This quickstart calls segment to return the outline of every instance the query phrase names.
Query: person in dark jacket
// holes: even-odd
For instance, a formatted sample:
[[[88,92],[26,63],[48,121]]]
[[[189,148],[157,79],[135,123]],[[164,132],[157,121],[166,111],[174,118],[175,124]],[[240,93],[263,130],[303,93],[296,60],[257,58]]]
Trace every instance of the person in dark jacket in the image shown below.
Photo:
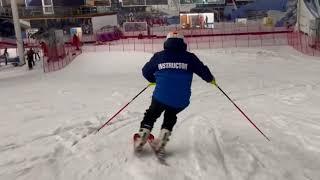
[[[5,48],[3,56],[4,56],[5,60],[5,65],[9,64],[8,63],[9,54],[7,48]]]
[[[194,72],[205,81],[209,83],[216,84],[215,79],[208,67],[199,60],[196,55],[187,51],[187,46],[182,35],[176,32],[172,32],[167,35],[167,38],[164,44],[164,50],[160,52],[155,53],[149,62],[146,63],[142,70],[144,77],[151,83],[157,84],[153,93],[151,105],[146,111],[143,119],[140,125],[139,133],[139,137],[135,142],[135,151],[141,151],[149,136],[157,119],[164,111],[164,118],[159,137],[154,140],[154,145],[158,153],[164,154],[164,149],[168,141],[174,126],[177,120],[177,114],[185,109],[190,104],[191,90],[191,86]]]
[[[34,59],[34,55],[35,53],[32,48],[31,49],[27,51],[27,58],[29,70],[33,69],[33,67],[35,64]]]
[[[40,51],[39,48],[37,48],[34,50],[35,56],[35,60],[36,60],[40,61],[41,59],[40,55]]]

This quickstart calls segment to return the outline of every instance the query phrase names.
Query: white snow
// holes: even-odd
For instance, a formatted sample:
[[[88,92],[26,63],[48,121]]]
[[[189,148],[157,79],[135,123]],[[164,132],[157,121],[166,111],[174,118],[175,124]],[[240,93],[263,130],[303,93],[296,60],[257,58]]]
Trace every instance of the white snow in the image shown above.
[[[290,47],[270,47],[268,48],[237,48],[205,50],[194,51],[210,68],[216,77],[219,84],[272,141],[266,141],[219,91],[195,76],[192,91],[191,105],[179,115],[179,119],[167,148],[168,154],[167,161],[170,166],[163,166],[157,162],[147,145],[145,156],[138,158],[133,155],[132,135],[137,131],[145,109],[149,106],[153,89],[150,88],[125,109],[112,123],[97,134],[92,133],[95,129],[105,122],[142,89],[147,85],[141,74],[141,68],[153,54],[138,52],[102,52],[82,54],[64,69],[53,73],[43,74],[40,68],[30,72],[25,67],[0,70],[0,180],[103,180],[160,180],[164,179],[187,180],[315,180],[320,178],[320,78],[320,62],[318,58],[301,55]],[[158,121],[153,134],[158,134],[162,116]]]

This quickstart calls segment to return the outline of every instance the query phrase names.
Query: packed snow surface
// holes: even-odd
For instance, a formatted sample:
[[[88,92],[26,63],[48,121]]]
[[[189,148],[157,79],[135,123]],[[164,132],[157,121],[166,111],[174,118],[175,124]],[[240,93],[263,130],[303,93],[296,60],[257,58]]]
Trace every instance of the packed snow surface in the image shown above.
[[[104,123],[148,84],[141,74],[142,67],[151,57],[152,53],[134,52],[85,52],[64,69],[53,73],[44,74],[39,67],[32,71],[27,71],[25,67],[0,69],[0,180],[152,180],[301,180],[316,180],[320,178],[320,59],[303,55],[288,47],[270,47],[268,48],[247,48],[200,50],[194,51],[203,62],[207,64],[214,74],[219,85],[271,140],[270,143],[256,130],[221,92],[195,75],[192,90],[191,104],[186,110],[179,114],[178,121],[167,147],[167,160],[169,167],[158,163],[150,148],[146,146],[145,153],[141,158],[133,155],[132,135],[137,131],[145,110],[150,105],[153,87],[150,87],[121,113],[107,126],[97,134],[93,133],[95,129]],[[158,121],[153,133],[158,135],[162,117]]]

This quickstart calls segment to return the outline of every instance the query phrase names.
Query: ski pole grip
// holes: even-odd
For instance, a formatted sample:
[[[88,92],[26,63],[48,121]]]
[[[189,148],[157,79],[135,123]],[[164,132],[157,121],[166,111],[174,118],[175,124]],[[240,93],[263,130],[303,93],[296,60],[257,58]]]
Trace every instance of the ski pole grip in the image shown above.
[[[217,87],[218,86],[216,82],[216,80],[212,80],[210,83],[215,86]]]

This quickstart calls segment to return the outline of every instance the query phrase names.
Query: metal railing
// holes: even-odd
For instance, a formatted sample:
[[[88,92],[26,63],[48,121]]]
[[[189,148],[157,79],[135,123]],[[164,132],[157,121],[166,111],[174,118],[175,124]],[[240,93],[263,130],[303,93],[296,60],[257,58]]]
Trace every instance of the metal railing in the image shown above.
[[[104,6],[95,6],[91,7],[85,6],[75,7],[71,7],[53,6],[51,10],[48,12],[45,11],[49,9],[44,9],[43,7],[38,6],[34,7],[18,7],[18,9],[19,15],[21,19],[40,18],[61,17],[68,17],[87,16],[101,14],[109,13],[113,13],[113,11],[109,9],[111,8],[110,7]],[[12,17],[12,14],[11,7],[0,7],[0,16],[5,17]]]

